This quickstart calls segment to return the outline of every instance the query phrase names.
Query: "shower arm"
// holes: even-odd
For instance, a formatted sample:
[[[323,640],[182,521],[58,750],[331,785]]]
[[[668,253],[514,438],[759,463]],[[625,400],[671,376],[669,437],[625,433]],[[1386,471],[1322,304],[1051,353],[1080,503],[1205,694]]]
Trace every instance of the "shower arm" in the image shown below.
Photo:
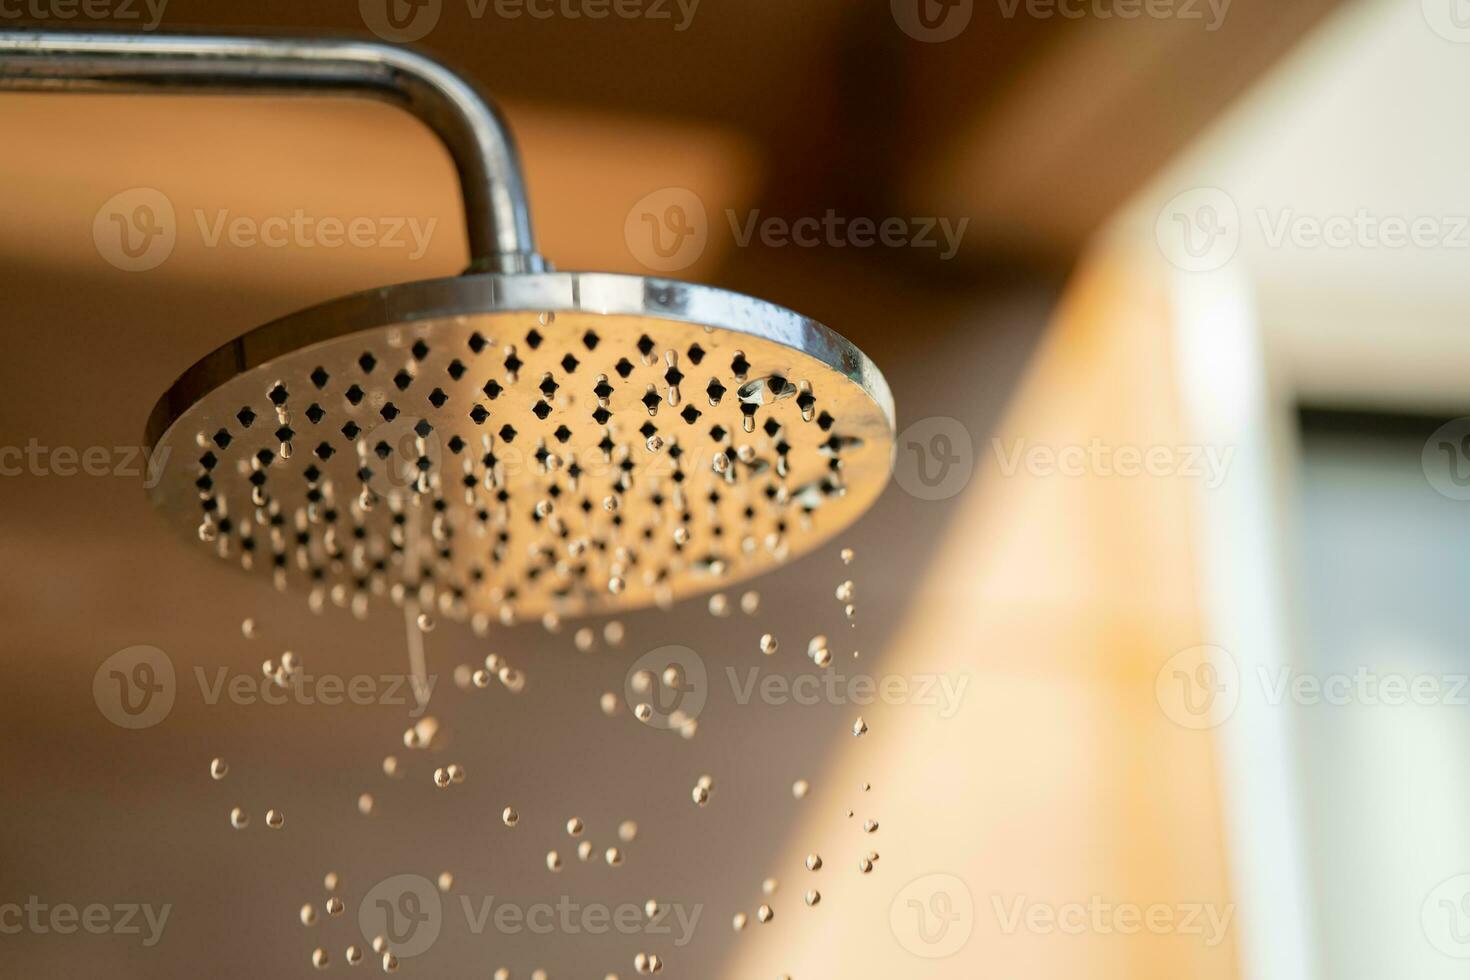
[[[388,44],[343,39],[247,37],[0,31],[0,91],[345,95],[374,97],[402,107],[426,124],[449,150],[460,180],[472,272],[538,272],[547,268],[536,250],[518,156],[510,132],[493,107],[464,79],[428,57]]]

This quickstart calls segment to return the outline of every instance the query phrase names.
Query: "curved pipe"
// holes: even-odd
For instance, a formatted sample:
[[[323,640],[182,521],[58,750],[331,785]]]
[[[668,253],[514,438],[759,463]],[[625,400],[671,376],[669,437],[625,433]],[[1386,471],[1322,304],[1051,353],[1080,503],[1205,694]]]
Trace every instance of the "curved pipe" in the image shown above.
[[[341,39],[139,35],[0,31],[0,91],[174,93],[190,92],[336,94],[376,97],[401,106],[429,126],[449,150],[460,179],[471,259],[470,272],[539,272],[546,266],[536,251],[519,159],[510,132],[493,107],[464,79],[429,57],[386,44]]]

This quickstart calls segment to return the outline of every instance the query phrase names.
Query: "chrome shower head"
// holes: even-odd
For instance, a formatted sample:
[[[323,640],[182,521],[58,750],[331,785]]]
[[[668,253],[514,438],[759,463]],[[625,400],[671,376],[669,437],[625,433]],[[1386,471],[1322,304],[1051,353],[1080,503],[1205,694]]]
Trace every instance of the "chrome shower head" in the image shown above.
[[[861,353],[823,326],[769,303],[708,287],[610,273],[473,274],[396,286],[333,301],[257,329],[200,360],[162,397],[148,424],[148,442],[168,452],[169,465],[151,497],[172,523],[208,541],[224,557],[364,609],[370,595],[387,595],[458,619],[477,614],[506,620],[549,612],[567,616],[666,601],[760,573],[819,544],[858,517],[881,491],[889,471],[893,439],[892,405],[883,379]]]
[[[450,149],[462,183],[473,263],[462,276],[385,287],[317,306],[255,329],[196,362],[160,399],[148,420],[146,442],[169,461],[150,497],[169,521],[244,567],[364,612],[373,596],[480,622],[551,613],[568,616],[664,602],[760,573],[814,547],[858,518],[885,486],[894,448],[894,409],[885,380],[862,353],[830,329],[776,305],[711,287],[627,275],[549,272],[536,252],[514,145],[499,118],[468,84],[437,63],[398,48],[352,41],[0,33],[0,89],[165,91],[281,89],[376,95],[403,105],[430,125]]]

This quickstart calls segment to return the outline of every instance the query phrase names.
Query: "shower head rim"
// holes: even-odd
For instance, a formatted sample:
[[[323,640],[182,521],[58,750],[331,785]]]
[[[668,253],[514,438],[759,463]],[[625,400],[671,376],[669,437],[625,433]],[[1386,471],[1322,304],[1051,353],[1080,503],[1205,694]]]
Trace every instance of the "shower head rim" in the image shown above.
[[[183,371],[155,403],[146,423],[144,443],[151,453],[188,410],[224,384],[279,357],[368,330],[446,317],[509,313],[556,313],[649,317],[714,328],[778,343],[819,361],[854,384],[881,410],[891,432],[895,430],[895,408],[889,385],[875,364],[855,345],[826,325],[773,302],[722,288],[671,279],[620,273],[558,271],[522,273],[473,273],[373,288],[313,305],[262,324],[214,349]]]

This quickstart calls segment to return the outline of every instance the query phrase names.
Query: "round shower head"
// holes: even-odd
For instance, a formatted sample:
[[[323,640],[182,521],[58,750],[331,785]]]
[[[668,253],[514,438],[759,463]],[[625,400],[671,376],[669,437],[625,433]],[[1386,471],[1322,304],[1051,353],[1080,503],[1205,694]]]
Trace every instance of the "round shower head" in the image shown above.
[[[884,378],[861,352],[829,329],[777,305],[711,287],[626,275],[583,273],[472,274],[392,286],[329,302],[260,327],[197,361],[159,400],[148,422],[147,443],[166,458],[164,476],[149,493],[171,523],[205,540],[224,558],[363,611],[374,595],[483,621],[554,613],[569,616],[668,601],[747,578],[813,548],[854,521],[880,494],[890,470],[894,440],[893,404]]]

